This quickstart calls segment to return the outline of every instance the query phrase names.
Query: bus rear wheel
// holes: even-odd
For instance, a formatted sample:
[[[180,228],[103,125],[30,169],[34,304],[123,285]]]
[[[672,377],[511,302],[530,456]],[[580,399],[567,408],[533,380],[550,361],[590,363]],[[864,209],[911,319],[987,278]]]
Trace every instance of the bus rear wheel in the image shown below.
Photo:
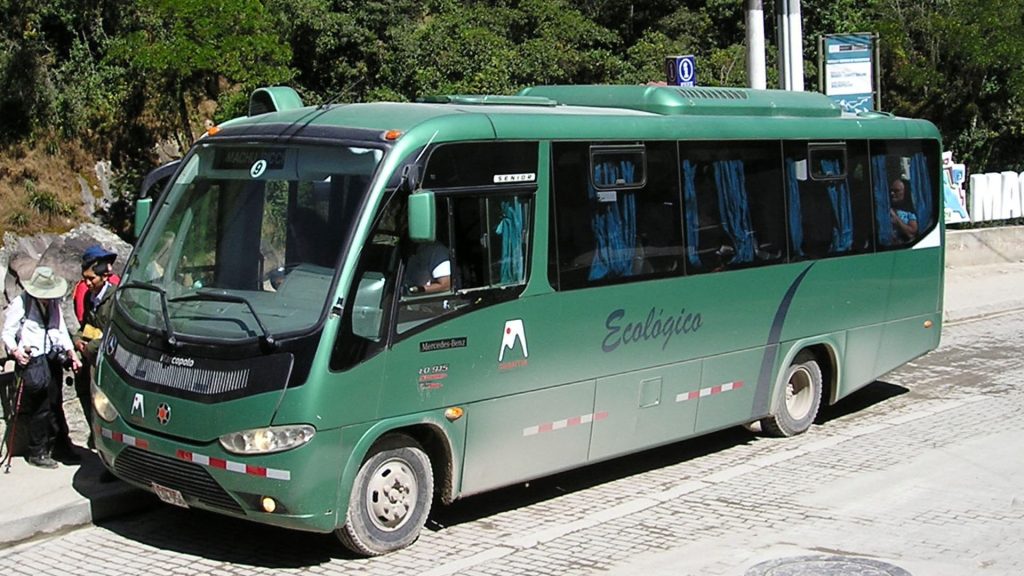
[[[776,413],[761,420],[761,429],[768,435],[782,437],[798,435],[808,430],[816,417],[820,406],[823,384],[822,372],[814,355],[808,352],[800,352],[785,373],[783,384],[778,391],[779,395]]]
[[[417,442],[406,435],[395,435],[384,438],[376,444],[356,475],[350,498],[345,524],[334,532],[346,548],[362,556],[377,556],[406,547],[417,539],[430,511],[433,493],[433,476],[429,459]]]

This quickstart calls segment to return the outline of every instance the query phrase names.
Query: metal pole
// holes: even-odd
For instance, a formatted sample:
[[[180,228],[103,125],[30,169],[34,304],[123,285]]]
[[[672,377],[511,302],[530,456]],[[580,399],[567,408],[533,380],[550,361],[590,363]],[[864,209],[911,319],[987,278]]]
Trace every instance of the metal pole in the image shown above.
[[[799,0],[777,0],[776,5],[776,16],[779,39],[780,54],[779,61],[781,87],[786,90],[799,91],[804,91],[802,40],[802,26]]]
[[[766,70],[763,5],[762,0],[746,0],[746,33],[748,50],[747,67],[747,72],[749,87],[757,89],[766,89]]]
[[[874,93],[875,97],[874,101],[875,109],[881,111],[882,107],[881,77],[880,54],[880,42],[878,34],[872,34],[872,65],[874,72]]]
[[[6,460],[5,474],[9,474],[13,456],[13,450],[15,446],[15,436],[18,417],[20,412],[24,383],[19,377],[18,390],[13,414],[9,424]],[[2,464],[3,460],[0,460],[0,464]]]

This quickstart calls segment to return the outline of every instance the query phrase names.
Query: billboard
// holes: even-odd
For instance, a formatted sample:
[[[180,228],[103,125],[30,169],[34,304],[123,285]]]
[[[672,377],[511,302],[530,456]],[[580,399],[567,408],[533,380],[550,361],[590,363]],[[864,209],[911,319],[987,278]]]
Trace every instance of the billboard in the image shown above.
[[[819,88],[846,112],[858,112],[879,109],[879,101],[876,82],[877,35],[869,33],[839,34],[823,36],[819,44]]]

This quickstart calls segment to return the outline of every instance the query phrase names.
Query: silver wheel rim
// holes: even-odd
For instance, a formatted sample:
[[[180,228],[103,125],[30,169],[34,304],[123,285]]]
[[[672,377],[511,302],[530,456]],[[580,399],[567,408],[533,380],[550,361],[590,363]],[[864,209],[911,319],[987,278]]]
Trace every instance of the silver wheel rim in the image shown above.
[[[793,370],[786,385],[786,405],[787,411],[792,418],[798,421],[804,419],[810,412],[813,402],[813,391],[814,387],[812,378],[809,371],[801,365]]]
[[[366,493],[366,503],[370,518],[375,527],[383,531],[394,531],[402,527],[411,516],[417,505],[418,483],[416,475],[406,461],[396,458],[385,461],[375,469],[369,480]]]

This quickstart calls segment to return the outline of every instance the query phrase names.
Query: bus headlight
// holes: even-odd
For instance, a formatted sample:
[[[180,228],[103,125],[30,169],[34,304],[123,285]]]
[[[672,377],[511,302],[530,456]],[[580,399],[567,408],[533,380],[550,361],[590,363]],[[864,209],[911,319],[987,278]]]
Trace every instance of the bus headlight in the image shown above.
[[[220,443],[225,450],[238,454],[265,454],[288,450],[302,445],[310,441],[316,433],[314,427],[309,425],[288,425],[247,430],[222,435],[219,439]]]
[[[110,401],[107,395],[93,383],[91,389],[92,402],[95,413],[101,417],[105,422],[113,422],[118,416],[117,410]]]

